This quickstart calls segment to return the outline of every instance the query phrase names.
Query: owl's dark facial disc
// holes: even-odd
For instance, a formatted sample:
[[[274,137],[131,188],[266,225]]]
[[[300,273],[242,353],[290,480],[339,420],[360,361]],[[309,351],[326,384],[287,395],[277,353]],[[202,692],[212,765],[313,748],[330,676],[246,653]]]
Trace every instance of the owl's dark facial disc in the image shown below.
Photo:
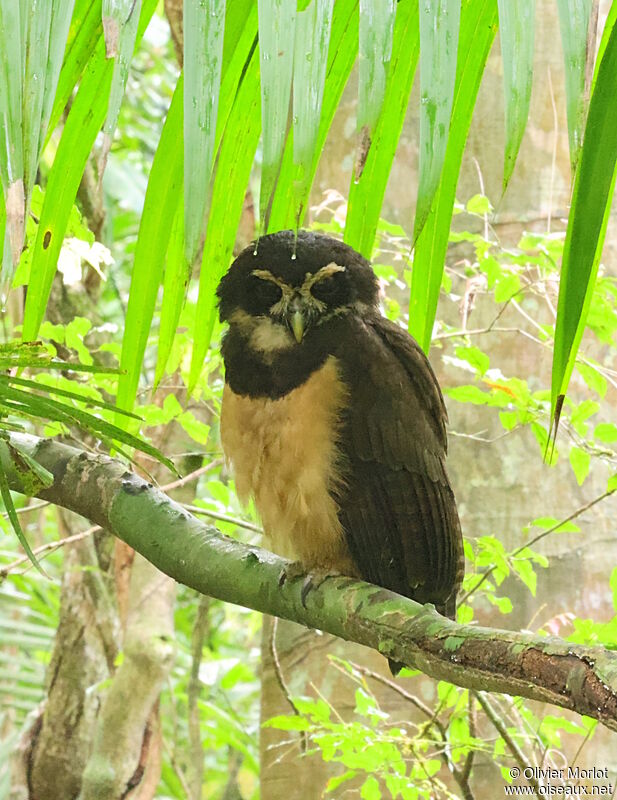
[[[251,317],[255,328],[256,320],[261,319],[263,331],[268,327],[277,346],[300,344],[311,329],[323,325],[336,316],[348,313],[361,313],[377,304],[377,283],[371,266],[359,253],[341,242],[325,235],[300,231],[296,240],[293,231],[285,231],[266,236],[240,254],[221,281],[217,290],[221,320],[248,325]]]

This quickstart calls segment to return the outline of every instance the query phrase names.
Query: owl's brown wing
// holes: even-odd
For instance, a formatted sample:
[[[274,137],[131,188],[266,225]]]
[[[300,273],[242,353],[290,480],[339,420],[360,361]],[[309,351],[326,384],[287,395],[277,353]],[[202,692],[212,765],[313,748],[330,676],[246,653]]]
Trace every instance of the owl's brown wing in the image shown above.
[[[445,469],[447,415],[437,381],[426,358],[414,340],[405,332],[386,319],[373,315],[363,320],[350,318],[336,354],[350,396],[340,433],[340,445],[346,479],[336,498],[340,508],[339,515],[353,559],[365,579],[421,602],[432,602],[444,613],[453,614],[458,586],[462,578],[462,540],[455,500]]]

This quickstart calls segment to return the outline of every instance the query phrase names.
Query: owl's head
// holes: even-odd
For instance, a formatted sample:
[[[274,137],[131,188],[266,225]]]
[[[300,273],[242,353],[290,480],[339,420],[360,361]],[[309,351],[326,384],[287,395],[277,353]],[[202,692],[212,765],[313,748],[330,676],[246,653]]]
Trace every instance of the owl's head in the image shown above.
[[[368,261],[346,244],[323,234],[300,231],[296,241],[294,231],[283,231],[263,237],[240,253],[218,286],[220,319],[234,326],[243,326],[261,350],[268,341],[276,349],[301,344],[305,336],[343,314],[363,314],[377,305],[377,281]]]

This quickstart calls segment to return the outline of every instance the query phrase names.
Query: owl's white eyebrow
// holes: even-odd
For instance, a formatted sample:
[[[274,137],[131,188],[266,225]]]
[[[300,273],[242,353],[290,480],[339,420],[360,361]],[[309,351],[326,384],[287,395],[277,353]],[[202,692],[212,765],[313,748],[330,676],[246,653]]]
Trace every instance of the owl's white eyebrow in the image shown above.
[[[256,269],[251,272],[251,275],[263,280],[269,281],[273,283],[279,287],[282,291],[287,292],[291,292],[292,288],[286,283],[272,274],[269,270]]]
[[[335,263],[336,262],[332,262],[317,271],[316,273],[306,273],[305,280],[301,290],[308,290],[315,284],[323,280],[328,278],[337,273],[346,271],[346,267]]]

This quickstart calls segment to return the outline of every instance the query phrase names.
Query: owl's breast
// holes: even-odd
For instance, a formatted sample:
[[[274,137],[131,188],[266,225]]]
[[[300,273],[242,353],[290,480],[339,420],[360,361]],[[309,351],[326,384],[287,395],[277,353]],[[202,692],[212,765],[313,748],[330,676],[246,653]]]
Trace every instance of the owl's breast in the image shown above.
[[[277,399],[235,394],[229,385],[225,385],[221,416],[221,437],[225,455],[233,470],[238,495],[244,503],[253,496],[272,550],[282,556],[299,560],[308,568],[334,568],[345,574],[355,574],[348,551],[333,494],[344,479],[344,467],[338,445],[341,416],[347,397],[347,392],[334,357],[329,357],[323,366],[313,372],[303,384]]]

